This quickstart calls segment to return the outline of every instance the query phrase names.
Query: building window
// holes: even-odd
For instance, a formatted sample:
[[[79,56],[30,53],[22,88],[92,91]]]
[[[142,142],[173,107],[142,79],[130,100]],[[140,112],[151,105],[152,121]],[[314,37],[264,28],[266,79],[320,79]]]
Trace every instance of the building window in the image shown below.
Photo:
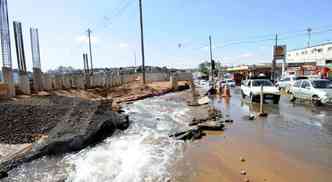
[[[323,49],[321,48],[319,49],[317,49],[317,51],[318,53],[323,52]]]
[[[328,47],[328,51],[332,51],[332,47]]]

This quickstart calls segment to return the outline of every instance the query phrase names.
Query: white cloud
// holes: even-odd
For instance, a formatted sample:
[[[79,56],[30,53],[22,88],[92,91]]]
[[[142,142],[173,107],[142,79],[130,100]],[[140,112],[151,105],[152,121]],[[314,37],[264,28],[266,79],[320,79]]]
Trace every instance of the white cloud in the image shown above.
[[[89,39],[88,36],[84,35],[80,35],[82,36],[78,36],[76,39],[76,41],[80,43],[81,44],[85,44],[89,43]],[[91,36],[91,43],[97,43],[97,38],[95,36]]]

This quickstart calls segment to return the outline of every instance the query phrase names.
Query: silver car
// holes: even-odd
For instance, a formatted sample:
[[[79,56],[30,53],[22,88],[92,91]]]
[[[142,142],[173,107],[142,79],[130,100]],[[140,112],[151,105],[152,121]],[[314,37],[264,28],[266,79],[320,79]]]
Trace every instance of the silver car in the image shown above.
[[[297,80],[301,80],[308,79],[308,77],[289,76],[291,77],[286,77],[282,79],[279,80],[276,84],[276,85],[279,89],[280,90],[282,89],[286,91],[287,92],[289,92],[290,87],[292,87]]]
[[[294,100],[299,99],[310,100],[314,105],[331,104],[332,104],[332,82],[328,80],[321,79],[317,79],[315,80],[299,80],[294,83],[290,90],[290,101],[296,101]]]

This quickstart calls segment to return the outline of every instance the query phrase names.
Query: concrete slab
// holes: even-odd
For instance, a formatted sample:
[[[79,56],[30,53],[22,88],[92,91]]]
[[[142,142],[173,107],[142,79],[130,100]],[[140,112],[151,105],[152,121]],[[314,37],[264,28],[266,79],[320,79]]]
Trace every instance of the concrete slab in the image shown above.
[[[31,93],[30,82],[28,76],[28,74],[26,73],[20,73],[19,75],[18,90],[22,93],[28,95],[32,94]]]
[[[4,161],[8,160],[14,157],[20,155],[18,154],[23,153],[30,149],[32,146],[32,144],[20,144],[16,145],[4,144],[0,144],[0,163]]]
[[[6,96],[11,97],[12,97],[16,96],[14,80],[13,79],[13,73],[11,68],[3,67],[2,69],[3,75],[3,79],[5,84],[7,84],[8,88],[8,93],[7,93],[8,95]]]

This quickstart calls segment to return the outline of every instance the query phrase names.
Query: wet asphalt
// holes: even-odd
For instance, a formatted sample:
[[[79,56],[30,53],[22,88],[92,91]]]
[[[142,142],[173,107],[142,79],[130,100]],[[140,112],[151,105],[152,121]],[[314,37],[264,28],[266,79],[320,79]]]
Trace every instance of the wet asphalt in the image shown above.
[[[297,101],[294,103],[289,102],[287,96],[282,96],[279,104],[267,103],[263,107],[268,116],[263,118],[258,117],[253,120],[249,120],[249,115],[255,115],[260,111],[260,107],[259,103],[252,103],[247,99],[242,99],[240,95],[240,88],[236,87],[231,89],[231,98],[226,99],[218,96],[214,99],[214,106],[226,115],[228,115],[237,122],[233,127],[233,132],[244,133],[252,131],[263,142],[278,146],[291,155],[311,163],[328,168],[332,168],[332,106],[314,106],[310,103],[303,101]]]

